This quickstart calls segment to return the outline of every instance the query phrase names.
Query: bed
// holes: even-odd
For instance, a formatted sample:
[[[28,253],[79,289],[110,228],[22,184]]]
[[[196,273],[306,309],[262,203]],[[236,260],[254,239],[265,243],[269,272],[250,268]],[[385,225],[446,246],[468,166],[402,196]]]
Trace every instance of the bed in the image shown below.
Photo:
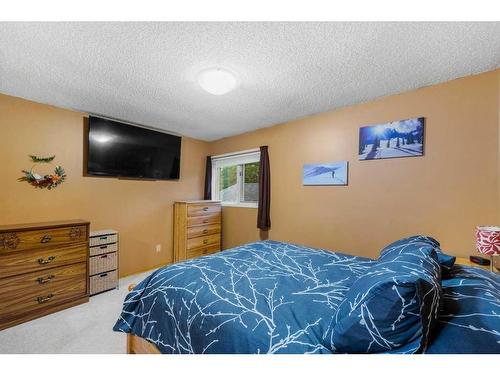
[[[378,352],[377,353],[500,353],[500,276],[485,270],[448,264],[441,269],[436,257],[430,259],[418,248],[418,254],[412,254],[421,266],[409,266],[407,257],[402,262],[400,248],[407,249],[408,245],[389,248],[398,250],[397,259],[384,264],[381,261],[276,241],[255,242],[216,254],[170,265],[154,272],[134,288],[125,299],[122,312],[113,330],[127,333],[128,353],[317,353],[317,354]],[[375,278],[386,277],[388,273],[396,275],[401,269],[393,269],[391,265],[399,263],[404,268],[412,269],[412,277],[420,277],[414,270],[429,266],[429,278],[440,281],[428,282],[426,292],[407,298],[403,294],[407,284],[393,285],[388,291],[378,289],[385,294],[387,291],[401,299],[397,319],[385,322],[383,328],[372,316],[382,313],[372,306],[380,307],[381,303],[370,306],[365,300],[366,293],[352,294],[364,286],[359,284],[362,279],[371,283]],[[349,322],[367,312],[360,325],[357,320],[350,327]],[[434,322],[423,329],[420,324],[430,319]],[[400,337],[387,337],[400,329]],[[408,324],[418,324],[413,333]],[[366,346],[360,335],[368,335]],[[351,312],[360,306],[361,315]],[[347,335],[339,336],[343,326]],[[420,310],[414,310],[421,298]]]

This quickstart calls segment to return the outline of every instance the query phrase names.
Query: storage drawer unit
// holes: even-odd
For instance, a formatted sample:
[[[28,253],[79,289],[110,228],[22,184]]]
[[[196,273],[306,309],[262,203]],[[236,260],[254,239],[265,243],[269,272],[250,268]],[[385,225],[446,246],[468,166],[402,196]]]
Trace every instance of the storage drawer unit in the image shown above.
[[[6,226],[0,226],[0,330],[88,301],[88,256],[89,252],[88,243],[89,223],[81,220],[52,222]]]
[[[220,202],[216,201],[205,201],[183,201],[175,202],[174,207],[174,261],[177,262],[188,259],[215,253],[221,250],[222,219]]]
[[[89,273],[90,295],[94,295],[106,291],[113,289],[118,288],[118,275],[119,265],[118,261],[119,255],[119,236],[116,230],[109,229],[105,230],[95,231],[91,232],[89,241],[90,245]]]

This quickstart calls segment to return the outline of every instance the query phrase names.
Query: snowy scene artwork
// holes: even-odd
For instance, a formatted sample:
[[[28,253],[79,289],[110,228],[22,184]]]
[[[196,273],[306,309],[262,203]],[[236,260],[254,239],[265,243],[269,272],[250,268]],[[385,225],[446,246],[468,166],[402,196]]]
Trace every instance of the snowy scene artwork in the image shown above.
[[[391,122],[387,123],[361,127],[359,133],[359,160],[364,160],[394,158],[422,156],[424,151],[424,117],[416,118]]]
[[[348,177],[348,161],[337,162],[322,164],[307,164],[303,166],[303,185],[307,186],[336,185],[347,185]]]

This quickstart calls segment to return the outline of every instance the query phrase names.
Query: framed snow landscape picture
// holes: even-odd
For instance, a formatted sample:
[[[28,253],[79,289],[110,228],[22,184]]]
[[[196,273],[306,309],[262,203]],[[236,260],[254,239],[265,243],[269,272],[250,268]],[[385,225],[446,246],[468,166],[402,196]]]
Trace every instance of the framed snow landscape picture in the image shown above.
[[[424,150],[424,117],[416,118],[391,122],[387,123],[361,127],[359,133],[359,160],[364,160],[394,158],[423,156]]]
[[[320,164],[307,164],[303,166],[303,185],[307,186],[336,185],[347,185],[348,177],[348,161],[341,161],[339,162]]]

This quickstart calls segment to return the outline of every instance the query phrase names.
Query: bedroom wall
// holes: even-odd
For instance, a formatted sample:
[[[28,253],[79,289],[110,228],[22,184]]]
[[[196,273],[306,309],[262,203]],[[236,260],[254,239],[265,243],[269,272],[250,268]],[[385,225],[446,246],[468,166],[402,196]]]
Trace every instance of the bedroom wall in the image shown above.
[[[2,182],[0,192],[0,224],[79,218],[91,221],[92,229],[115,228],[121,232],[121,276],[172,262],[172,204],[175,199],[197,199],[202,196],[205,154],[213,155],[269,145],[272,171],[272,230],[263,236],[255,227],[256,208],[224,208],[224,247],[228,248],[265,237],[374,257],[383,245],[399,237],[416,233],[425,233],[437,237],[449,252],[464,256],[474,252],[474,227],[478,224],[499,224],[500,220],[500,115],[500,70],[453,81],[314,116],[210,143],[183,137],[181,181],[137,181],[83,176],[84,114],[0,94],[0,154]],[[365,161],[357,161],[358,127],[407,117],[426,116],[426,156],[419,158]],[[67,183],[52,191],[36,190],[27,184],[16,182],[21,170],[32,166],[27,156],[31,153],[42,155],[57,154],[56,162],[65,168],[69,176]],[[301,182],[302,163],[349,160],[349,187],[304,187]],[[163,245],[160,254],[153,251],[156,244]]]
[[[202,196],[205,157],[208,153],[208,143],[182,137],[181,179],[177,181],[144,181],[89,177],[83,177],[84,124],[85,114],[36,103],[0,94],[0,161],[2,178],[0,192],[0,225],[7,224],[79,218],[89,220],[92,230],[110,228],[120,231],[120,276],[138,272],[171,262],[173,258],[172,245],[173,211],[173,200],[198,199]],[[17,181],[21,170],[30,168],[32,164],[28,158],[28,153],[41,156],[55,154],[56,158],[54,162],[64,167],[68,175],[67,182],[52,191],[36,190],[26,183]],[[53,169],[40,166],[37,171],[47,173]],[[162,244],[162,252],[156,253],[154,248],[156,244]]]
[[[498,142],[497,146],[498,150],[498,164],[497,162],[498,171],[497,175],[498,175],[498,216],[497,224],[500,225],[500,68],[497,72],[498,91],[497,92],[497,110],[498,132]]]
[[[376,257],[384,245],[400,237],[419,233],[431,235],[440,240],[444,249],[455,255],[464,256],[475,253],[474,229],[477,224],[499,224],[500,198],[499,194],[500,156],[499,152],[500,132],[499,108],[500,70],[452,81],[313,116],[245,134],[220,140],[211,144],[211,154],[215,155],[258,147],[265,144],[269,146],[272,185],[271,212],[272,228],[267,235],[272,239],[294,242],[372,257]],[[419,116],[426,117],[425,157],[362,161],[357,161],[358,131],[360,126]],[[256,209],[225,207],[223,213],[224,247],[228,248],[262,237],[256,227]],[[302,164],[335,161],[349,160],[349,186],[302,187]]]

